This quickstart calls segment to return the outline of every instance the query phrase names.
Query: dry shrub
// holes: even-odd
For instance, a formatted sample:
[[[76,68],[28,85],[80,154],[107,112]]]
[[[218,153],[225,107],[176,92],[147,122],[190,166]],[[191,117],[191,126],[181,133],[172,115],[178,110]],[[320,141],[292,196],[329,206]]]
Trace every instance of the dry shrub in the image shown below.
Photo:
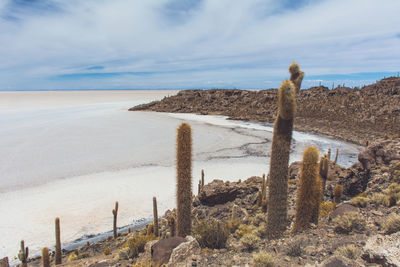
[[[251,251],[259,246],[260,239],[257,235],[253,233],[248,233],[250,234],[245,234],[240,240],[240,241],[243,246],[245,250],[250,251]]]
[[[385,221],[383,225],[383,229],[385,234],[391,234],[400,231],[400,214],[396,214],[388,217]]]
[[[358,212],[350,212],[352,213],[347,213],[341,216],[339,216],[333,219],[332,222],[334,226],[334,231],[338,233],[341,233],[348,234],[354,230],[361,230],[364,228],[363,223],[362,215]]]
[[[361,196],[357,196],[353,198],[349,202],[355,206],[362,207],[366,207],[368,205],[369,201],[370,200],[366,197]]]
[[[275,265],[274,256],[266,252],[261,251],[253,255],[253,266],[258,267],[274,267]]]
[[[235,237],[240,238],[246,234],[253,233],[256,229],[257,228],[253,225],[249,225],[241,224],[235,232],[234,235]]]
[[[320,217],[325,217],[329,215],[335,208],[337,205],[337,203],[331,202],[322,202],[320,205]]]
[[[301,241],[296,241],[298,242],[289,243],[288,246],[287,255],[291,257],[298,257],[302,256],[305,252],[303,248],[303,242]]]
[[[216,249],[224,248],[229,235],[229,230],[227,226],[223,223],[218,220],[214,219],[208,219],[210,220],[199,221],[195,226],[193,230],[193,234],[199,243],[201,247],[204,247]]]
[[[139,234],[135,236],[128,239],[128,241],[121,247],[125,248],[129,248],[128,253],[128,257],[131,258],[138,256],[138,254],[144,251],[145,244],[149,241],[153,240],[155,238],[154,235],[149,235]]]
[[[372,204],[373,203],[377,205],[384,205],[385,201],[385,195],[381,193],[373,193],[369,198]]]
[[[352,244],[348,244],[350,245],[345,245],[338,248],[335,252],[336,255],[342,256],[350,259],[355,260],[361,255],[361,252],[359,248]]]

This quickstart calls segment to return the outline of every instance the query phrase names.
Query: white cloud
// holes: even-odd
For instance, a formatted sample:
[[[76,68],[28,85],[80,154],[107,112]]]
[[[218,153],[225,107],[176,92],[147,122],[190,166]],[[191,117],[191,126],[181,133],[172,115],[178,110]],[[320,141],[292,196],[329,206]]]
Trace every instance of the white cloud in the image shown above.
[[[240,0],[206,0],[188,10],[181,10],[182,18],[176,17],[178,13],[166,13],[170,0],[127,1],[123,0],[103,0],[69,1],[53,0],[48,2],[58,7],[55,11],[38,12],[36,8],[10,14],[10,2],[2,0],[0,4],[0,88],[95,88],[122,87],[126,88],[145,87],[195,87],[213,83],[218,86],[223,80],[228,85],[239,87],[271,87],[264,81],[287,76],[286,66],[293,60],[297,60],[309,75],[336,73],[395,71],[399,70],[400,48],[400,38],[395,36],[400,33],[396,26],[400,24],[400,0],[335,0],[313,1],[299,9],[286,9],[279,5],[279,1]],[[92,78],[72,80],[54,79],[57,75],[86,72],[86,68],[95,65],[105,66],[103,72],[156,72],[152,75],[144,76],[127,75],[96,80]],[[9,19],[10,15],[16,19]]]

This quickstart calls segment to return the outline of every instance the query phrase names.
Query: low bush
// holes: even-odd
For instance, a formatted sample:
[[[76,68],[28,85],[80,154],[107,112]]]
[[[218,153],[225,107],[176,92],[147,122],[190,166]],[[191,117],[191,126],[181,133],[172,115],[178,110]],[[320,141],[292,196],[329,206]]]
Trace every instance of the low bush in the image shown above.
[[[366,197],[361,196],[357,196],[353,198],[349,202],[355,206],[360,207],[366,207],[368,205],[369,201],[370,200]]]
[[[323,202],[320,204],[320,208],[319,210],[321,219],[323,217],[324,217],[328,216],[335,208],[337,205],[337,203],[329,202]]]
[[[385,234],[391,234],[400,231],[400,214],[396,214],[388,217],[385,221],[383,225],[383,229]]]
[[[242,244],[245,250],[250,251],[251,251],[259,246],[260,239],[256,234],[252,233],[248,234],[245,234],[240,240],[241,244]]]
[[[218,220],[214,219],[199,221],[195,226],[193,230],[193,234],[199,243],[201,247],[204,247],[216,249],[224,248],[229,235],[229,230],[227,226],[223,223]]]
[[[347,213],[341,216],[339,216],[333,219],[332,222],[334,226],[334,231],[338,233],[348,234],[354,230],[363,230],[364,226],[363,227],[363,222],[362,215],[358,212],[353,212],[351,213]]]
[[[298,242],[289,243],[288,246],[287,255],[291,257],[298,257],[302,256],[305,252],[303,248],[303,242],[301,241],[296,241]]]
[[[135,236],[128,239],[128,241],[121,247],[125,248],[129,248],[128,253],[128,257],[131,258],[138,256],[138,254],[144,251],[144,247],[147,242],[152,240],[155,238],[154,235],[149,235],[139,234]]]
[[[253,233],[256,229],[257,228],[253,225],[251,225],[241,224],[235,232],[234,235],[236,238],[240,238],[246,234]]]
[[[350,259],[355,260],[361,255],[361,251],[355,245],[351,244],[347,245],[345,245],[338,248],[335,252],[336,255],[342,256]]]
[[[266,252],[261,251],[253,255],[253,266],[258,267],[274,267],[275,265],[274,257],[270,254]]]

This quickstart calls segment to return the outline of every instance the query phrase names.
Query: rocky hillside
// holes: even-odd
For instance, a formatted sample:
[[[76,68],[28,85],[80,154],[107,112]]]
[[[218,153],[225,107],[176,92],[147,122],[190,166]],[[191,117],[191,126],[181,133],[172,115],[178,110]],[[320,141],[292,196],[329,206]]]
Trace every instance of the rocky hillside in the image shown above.
[[[359,162],[349,168],[345,168],[330,162],[326,189],[321,206],[318,224],[311,224],[310,229],[293,233],[290,225],[281,239],[271,240],[265,238],[266,219],[265,206],[259,204],[258,198],[263,179],[259,177],[252,177],[244,181],[232,182],[217,180],[203,186],[193,200],[193,237],[182,238],[178,237],[171,238],[171,217],[176,211],[167,211],[160,221],[160,238],[155,238],[151,227],[121,234],[117,239],[110,238],[105,241],[91,244],[73,251],[64,251],[63,266],[86,266],[95,267],[118,266],[158,266],[153,262],[166,263],[170,266],[338,266],[400,266],[400,137],[393,140],[383,140],[371,143],[359,156]],[[300,162],[295,162],[290,165],[289,176],[289,220],[293,222],[295,214],[295,207],[299,178]],[[41,266],[41,258],[30,260],[29,266]],[[334,188],[338,185],[343,186],[343,193],[335,197]]]
[[[322,86],[300,91],[297,100],[298,105],[295,123],[295,129],[329,135],[359,144],[363,144],[367,140],[374,140],[378,137],[398,135],[400,131],[400,77],[389,77],[371,85],[366,86],[360,89],[356,88],[338,87],[332,90]],[[175,95],[161,100],[131,108],[130,111],[141,110],[164,112],[226,115],[233,119],[273,123],[277,108],[277,90],[273,89],[257,91],[239,90],[226,90],[214,89],[212,90],[190,90],[182,91]]]

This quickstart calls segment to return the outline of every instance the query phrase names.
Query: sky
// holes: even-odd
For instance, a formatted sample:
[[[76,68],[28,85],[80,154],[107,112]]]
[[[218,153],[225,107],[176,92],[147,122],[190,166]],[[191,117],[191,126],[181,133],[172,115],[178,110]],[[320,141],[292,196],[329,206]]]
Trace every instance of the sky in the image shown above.
[[[282,80],[290,78],[287,69],[292,60],[298,62],[307,75],[303,83],[304,88],[320,84],[330,87],[342,84],[349,86],[363,86],[385,77],[397,75],[400,70],[400,0],[171,0],[8,0],[0,0],[0,90],[127,89],[167,89],[222,88],[256,89],[277,88]]]

